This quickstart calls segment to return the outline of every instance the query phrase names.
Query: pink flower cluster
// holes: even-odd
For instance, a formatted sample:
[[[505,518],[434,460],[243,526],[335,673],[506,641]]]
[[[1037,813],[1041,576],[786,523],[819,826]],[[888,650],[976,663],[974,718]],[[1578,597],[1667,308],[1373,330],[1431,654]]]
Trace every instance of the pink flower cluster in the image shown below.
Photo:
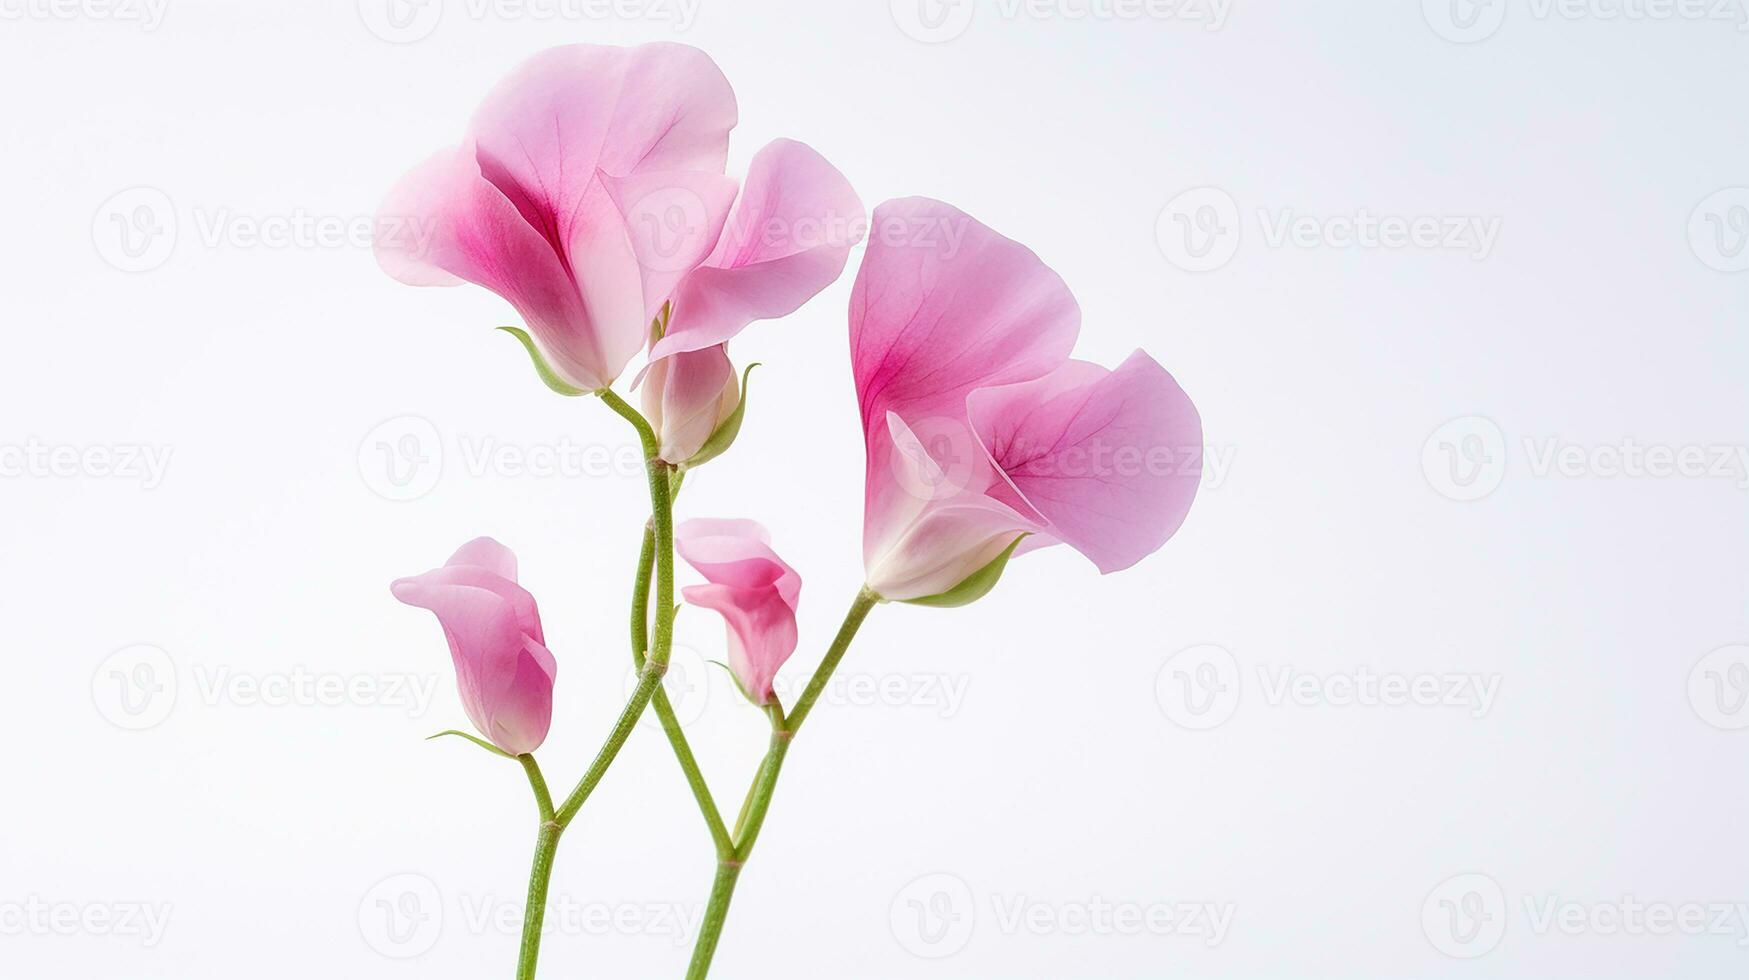
[[[673,43],[627,49],[582,45],[546,50],[519,68],[485,98],[461,141],[414,168],[389,195],[380,227],[421,227],[420,241],[379,240],[378,261],[394,278],[417,285],[478,284],[508,300],[532,334],[531,350],[552,385],[573,394],[609,389],[641,351],[642,410],[660,437],[660,459],[684,470],[721,451],[724,425],[739,425],[743,394],[726,345],[751,322],[789,315],[838,278],[871,224],[845,176],[804,143],[778,139],[754,154],[743,182],[724,175],[736,100],[721,72],[703,52]],[[867,449],[863,543],[867,588],[884,600],[954,606],[984,594],[1014,555],[1063,542],[1105,572],[1127,568],[1160,547],[1181,525],[1197,490],[1198,474],[1166,464],[1201,446],[1200,418],[1189,398],[1160,364],[1138,350],[1113,369],[1072,358],[1081,314],[1066,284],[1031,251],[943,202],[911,197],[877,206],[849,304],[850,365]],[[442,568],[394,584],[398,599],[434,611],[450,644],[469,717],[482,734],[509,754],[528,753],[546,737],[555,672],[532,597],[519,585],[510,551],[483,538],[465,546]],[[707,582],[684,590],[688,603],[717,611],[727,624],[730,665],[744,693],[761,705],[773,698],[773,677],[795,648],[800,576],[772,551],[766,531],[749,520],[693,520],[678,528],[678,550]]]

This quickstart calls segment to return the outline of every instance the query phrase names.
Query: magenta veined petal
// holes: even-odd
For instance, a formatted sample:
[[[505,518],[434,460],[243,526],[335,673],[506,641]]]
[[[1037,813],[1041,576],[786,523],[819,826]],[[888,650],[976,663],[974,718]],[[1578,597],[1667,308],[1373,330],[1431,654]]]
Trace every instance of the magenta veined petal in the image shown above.
[[[503,295],[523,317],[554,368],[570,385],[591,390],[609,386],[647,342],[651,304],[658,305],[685,271],[708,254],[734,191],[722,172],[737,111],[732,90],[707,55],[680,44],[655,44],[632,48],[576,45],[548,50],[530,59],[492,90],[473,118],[466,141],[409,173],[383,206],[376,252],[385,270],[406,283],[450,286],[461,279]],[[689,251],[652,262],[654,242],[640,221],[675,193],[698,195],[704,223]]]
[[[969,398],[970,423],[1022,509],[1041,516],[1050,535],[1085,554],[1104,574],[1127,568],[1163,545],[1181,527],[1199,488],[1202,441],[1201,421],[1196,408],[1172,376],[1139,349],[1115,370],[1074,360],[1041,380],[976,391]]]
[[[866,441],[864,552],[866,570],[897,598],[914,597],[964,566],[970,555],[985,555],[1000,537],[992,522],[1004,521],[980,502],[956,499],[952,514],[973,523],[957,531],[945,515],[922,516],[925,501],[932,510],[944,506],[940,492],[928,491],[920,503],[912,462],[898,457],[890,418],[898,418],[941,463],[959,490],[979,493],[996,480],[966,418],[966,398],[977,388],[1028,381],[1048,374],[1067,359],[1079,329],[1079,309],[1063,281],[1032,252],[946,204],[924,197],[882,203],[874,212],[869,242],[852,294],[849,317],[852,365]],[[906,535],[927,531],[932,540],[953,541],[967,552],[939,557],[904,543]]]

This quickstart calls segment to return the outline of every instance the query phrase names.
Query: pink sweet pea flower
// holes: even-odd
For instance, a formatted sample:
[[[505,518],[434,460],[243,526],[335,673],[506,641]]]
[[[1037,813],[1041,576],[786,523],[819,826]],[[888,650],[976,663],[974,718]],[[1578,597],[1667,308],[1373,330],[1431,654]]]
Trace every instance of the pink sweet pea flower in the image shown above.
[[[862,204],[847,180],[818,153],[800,142],[779,139],[767,145],[753,158],[745,186],[710,255],[682,278],[675,288],[664,334],[651,346],[651,364],[641,379],[645,414],[662,432],[662,459],[675,464],[686,463],[735,412],[742,396],[725,344],[753,321],[789,315],[839,277],[866,224]]]
[[[667,42],[631,48],[579,45],[551,49],[532,57],[493,90],[476,113],[462,144],[438,153],[404,177],[383,205],[375,253],[390,275],[414,285],[451,285],[467,280],[500,294],[522,315],[560,379],[577,388],[594,391],[609,386],[647,342],[651,318],[685,274],[710,255],[735,195],[735,182],[724,175],[729,133],[738,119],[734,94],[715,64],[699,50]]]
[[[556,661],[545,647],[538,610],[532,596],[516,583],[516,558],[507,548],[487,536],[464,544],[441,568],[392,583],[391,592],[402,602],[434,612],[450,646],[463,707],[477,730],[500,749],[515,756],[533,751],[544,741],[550,725]]]
[[[730,668],[742,690],[759,706],[769,705],[775,696],[773,682],[777,672],[795,649],[798,639],[795,615],[801,584],[800,576],[771,550],[768,532],[755,521],[696,519],[684,522],[675,529],[675,544],[681,556],[708,580],[708,584],[683,588],[683,596],[689,604],[717,611],[724,618],[727,628]]]
[[[888,600],[929,600],[950,592],[1006,553],[1063,542],[1084,554],[1104,573],[1125,569],[1160,547],[1180,526],[1196,493],[1200,474],[1186,459],[1200,459],[1201,427],[1196,408],[1167,372],[1140,350],[1114,371],[1068,357],[1079,329],[1079,310],[1063,281],[1028,250],[941,202],[915,198],[885,203],[875,211],[874,234],[853,288],[850,316],[852,358],[867,451],[864,552],[869,587]]]

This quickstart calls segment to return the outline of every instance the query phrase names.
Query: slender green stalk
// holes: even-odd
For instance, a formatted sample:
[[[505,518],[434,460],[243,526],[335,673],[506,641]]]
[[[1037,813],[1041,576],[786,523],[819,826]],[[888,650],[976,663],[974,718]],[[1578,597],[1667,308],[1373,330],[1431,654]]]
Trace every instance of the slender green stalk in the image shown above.
[[[657,604],[653,643],[640,671],[639,682],[594,761],[555,815],[561,828],[569,824],[603,776],[633,730],[637,720],[659,689],[671,652],[674,619],[671,467],[660,460],[657,436],[640,413],[608,388],[597,392],[598,396],[637,429],[644,450],[652,507],[652,527],[655,550]]]
[[[523,754],[516,757],[524,767],[535,795],[541,819],[525,905],[525,918],[518,963],[517,980],[534,980],[553,862],[563,829],[554,819],[553,803],[545,780],[532,754]]]
[[[703,815],[719,857],[727,857],[733,850],[732,840],[665,690],[658,688],[652,705]],[[653,529],[646,528],[643,548],[634,585],[631,639],[634,661],[642,667],[647,636],[650,575],[654,549]]]
[[[872,608],[883,599],[865,586],[860,590],[824,658],[790,712],[786,727],[792,734],[798,731]]]
[[[707,976],[742,866],[749,858],[763,826],[788,749],[803,720],[815,704],[873,606],[882,600],[866,587],[859,592],[833,642],[786,720],[781,704],[767,707],[773,729],[768,751],[744,803],[735,831],[735,847],[732,859],[721,860],[689,966],[686,980],[703,980]]]
[[[555,810],[549,789],[531,754],[519,756],[532,785],[542,815],[530,879],[516,980],[534,980],[553,863],[560,837],[604,776],[652,699],[658,694],[671,652],[673,629],[672,467],[659,459],[659,443],[653,430],[643,416],[608,388],[595,393],[637,430],[646,460],[652,515],[640,566],[640,578],[647,593],[648,569],[654,565],[658,605],[652,646],[640,660],[639,681],[594,760],[564,802]],[[642,621],[635,628],[635,637],[644,631]]]

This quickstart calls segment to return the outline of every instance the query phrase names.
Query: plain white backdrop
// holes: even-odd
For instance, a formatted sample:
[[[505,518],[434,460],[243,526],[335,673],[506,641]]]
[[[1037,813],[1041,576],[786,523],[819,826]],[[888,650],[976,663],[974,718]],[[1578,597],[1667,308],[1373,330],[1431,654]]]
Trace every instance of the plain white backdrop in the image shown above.
[[[593,401],[552,396],[497,326],[513,314],[482,289],[412,290],[382,276],[365,246],[375,205],[406,167],[457,137],[480,95],[521,59],[548,45],[683,40],[717,59],[741,100],[731,170],[778,135],[808,141],[847,173],[867,204],[918,193],[945,199],[1034,249],[1066,278],[1085,311],[1079,355],[1111,364],[1140,345],[1171,370],[1201,408],[1209,446],[1203,491],[1181,534],[1136,569],[1104,578],[1066,548],[1019,559],[994,594],[965,610],[878,608],[794,752],[716,959],[722,978],[1741,977],[1749,960],[1749,572],[1749,391],[1749,38],[1738,2],[1098,2],[648,2],[0,0],[5,355],[0,358],[0,611],[7,641],[0,693],[0,975],[22,978],[475,978],[510,975],[535,816],[518,768],[432,731],[465,725],[437,626],[386,591],[480,533],[515,548],[561,664],[553,735],[539,755],[555,784],[578,776],[627,692],[625,616],[645,494],[624,425]],[[761,362],[741,443],[689,481],[681,516],[754,516],[803,575],[802,645],[785,678],[805,678],[860,583],[861,449],[846,353],[845,307],[857,255],[843,279],[793,317],[743,333],[734,356]],[[706,831],[654,725],[636,733],[560,852],[542,977],[679,977],[712,870]],[[722,657],[716,618],[683,611],[673,689],[716,793],[732,807],[763,750],[763,722],[703,660]]]

